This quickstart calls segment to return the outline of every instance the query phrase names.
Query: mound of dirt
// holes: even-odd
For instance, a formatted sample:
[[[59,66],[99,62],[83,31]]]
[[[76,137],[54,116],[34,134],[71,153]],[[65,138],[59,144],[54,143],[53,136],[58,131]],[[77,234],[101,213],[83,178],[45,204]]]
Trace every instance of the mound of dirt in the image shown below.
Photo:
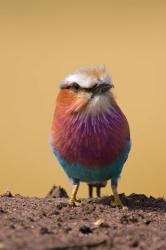
[[[110,205],[113,198],[112,196],[95,199],[81,199],[80,207],[72,207],[68,202],[66,191],[60,187],[54,187],[45,198],[28,197],[24,197],[20,195],[14,195],[10,192],[0,196],[0,250],[51,250],[74,249],[81,250],[92,249],[105,250],[109,249],[116,250],[140,249],[145,250],[166,250],[166,201],[161,198],[147,197],[142,194],[132,194],[128,196],[121,194],[122,203],[126,206],[124,209],[116,207],[116,209]]]
[[[47,195],[46,198],[68,198],[68,195],[64,188],[60,186],[56,186],[54,185]]]

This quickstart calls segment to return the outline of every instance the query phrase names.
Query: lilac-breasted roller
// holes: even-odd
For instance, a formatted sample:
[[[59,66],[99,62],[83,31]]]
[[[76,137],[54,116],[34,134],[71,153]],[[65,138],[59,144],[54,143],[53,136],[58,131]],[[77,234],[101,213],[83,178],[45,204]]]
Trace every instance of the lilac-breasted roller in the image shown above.
[[[114,196],[114,203],[117,205],[122,205],[117,190],[118,179],[121,173],[124,164],[128,157],[131,145],[128,121],[118,105],[113,95],[112,91],[113,86],[110,73],[106,71],[105,67],[95,67],[93,68],[82,68],[68,75],[60,84],[60,91],[57,97],[56,104],[51,131],[51,147],[54,153],[73,185],[73,189],[70,201],[73,205],[76,205],[76,196],[80,182],[85,182],[89,184],[103,183],[111,179],[111,185]]]

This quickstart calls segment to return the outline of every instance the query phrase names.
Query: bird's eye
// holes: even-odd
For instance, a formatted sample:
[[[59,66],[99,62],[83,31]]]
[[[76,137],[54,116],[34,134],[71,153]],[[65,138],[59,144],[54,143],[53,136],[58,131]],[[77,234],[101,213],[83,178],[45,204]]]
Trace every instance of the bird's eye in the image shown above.
[[[81,87],[80,86],[78,83],[74,82],[73,81],[72,87],[77,90]]]

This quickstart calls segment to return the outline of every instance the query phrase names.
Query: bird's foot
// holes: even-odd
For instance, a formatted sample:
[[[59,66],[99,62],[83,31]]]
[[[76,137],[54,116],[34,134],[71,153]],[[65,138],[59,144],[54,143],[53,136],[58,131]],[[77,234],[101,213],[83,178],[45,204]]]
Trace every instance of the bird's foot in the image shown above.
[[[123,208],[124,207],[119,197],[119,195],[115,195],[114,197],[114,201],[111,202],[111,206],[115,207],[119,207]]]
[[[80,202],[82,202],[78,199],[71,197],[69,201],[72,206],[75,207],[79,207],[80,206]]]

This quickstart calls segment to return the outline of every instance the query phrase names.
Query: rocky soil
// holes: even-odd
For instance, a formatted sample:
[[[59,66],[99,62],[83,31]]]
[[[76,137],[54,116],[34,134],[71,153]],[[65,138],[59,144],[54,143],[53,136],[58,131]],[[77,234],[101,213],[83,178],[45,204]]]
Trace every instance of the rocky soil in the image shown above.
[[[132,194],[128,196],[121,194],[122,203],[127,207],[123,208],[115,208],[110,205],[113,198],[112,196],[95,199],[82,199],[79,207],[73,207],[68,203],[67,194],[63,188],[59,187],[54,187],[45,198],[29,197],[24,197],[20,195],[13,196],[10,191],[0,196],[0,249],[3,250],[58,250],[76,249],[81,250],[90,249],[105,250],[109,249],[116,250],[138,249],[147,250],[166,250],[166,201],[161,198],[147,197],[142,194]]]

